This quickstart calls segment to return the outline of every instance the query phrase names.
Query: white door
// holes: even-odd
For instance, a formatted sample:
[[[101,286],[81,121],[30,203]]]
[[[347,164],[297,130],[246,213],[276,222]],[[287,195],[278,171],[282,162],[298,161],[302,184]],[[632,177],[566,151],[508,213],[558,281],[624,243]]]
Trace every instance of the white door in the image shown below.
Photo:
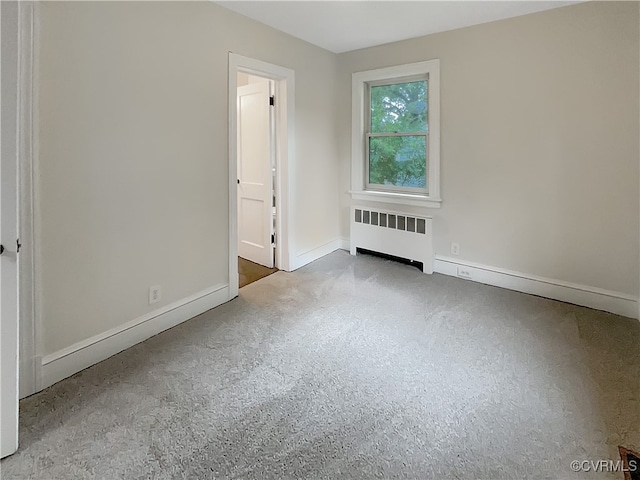
[[[270,95],[270,83],[266,81],[238,87],[238,162],[238,255],[253,262],[269,267],[274,265],[272,238],[273,232],[272,199],[273,194],[272,177],[271,116]]]
[[[5,249],[0,256],[0,458],[15,453],[18,443],[18,342],[17,237],[17,151],[16,147],[17,129],[17,98],[18,44],[18,2],[0,2],[0,37],[2,45],[2,56],[0,66],[1,87],[0,100],[2,107],[0,121],[0,242]]]

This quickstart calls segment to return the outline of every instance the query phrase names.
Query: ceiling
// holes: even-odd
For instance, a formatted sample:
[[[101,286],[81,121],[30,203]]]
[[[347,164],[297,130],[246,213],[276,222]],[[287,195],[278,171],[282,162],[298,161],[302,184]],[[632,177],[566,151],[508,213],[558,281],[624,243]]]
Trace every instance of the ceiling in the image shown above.
[[[579,2],[575,1],[534,1],[522,0],[500,1],[309,1],[247,1],[237,0],[215,2],[224,7],[335,53],[340,53],[425,35],[551,9]]]

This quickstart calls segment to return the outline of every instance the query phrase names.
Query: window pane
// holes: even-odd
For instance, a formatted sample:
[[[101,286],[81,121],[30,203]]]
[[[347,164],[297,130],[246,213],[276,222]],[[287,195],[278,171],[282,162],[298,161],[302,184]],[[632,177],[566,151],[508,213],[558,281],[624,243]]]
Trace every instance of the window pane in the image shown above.
[[[371,87],[371,133],[396,132],[427,132],[427,81],[417,81]]]
[[[401,136],[369,137],[369,184],[422,188],[426,188],[426,136]]]

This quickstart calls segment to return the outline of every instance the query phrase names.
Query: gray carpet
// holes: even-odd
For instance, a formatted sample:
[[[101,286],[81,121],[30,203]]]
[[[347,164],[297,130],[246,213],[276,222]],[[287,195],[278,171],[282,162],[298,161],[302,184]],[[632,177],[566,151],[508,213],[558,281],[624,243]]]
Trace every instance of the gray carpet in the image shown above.
[[[602,474],[572,473],[571,460],[618,459],[617,444],[640,449],[640,321],[440,275],[426,276],[415,268],[363,255],[355,258],[340,250],[293,273],[277,272],[242,289],[240,297],[65,380],[21,403],[20,452],[2,462],[2,479],[125,479],[292,478],[362,479],[384,478],[463,479],[623,478],[622,473]]]

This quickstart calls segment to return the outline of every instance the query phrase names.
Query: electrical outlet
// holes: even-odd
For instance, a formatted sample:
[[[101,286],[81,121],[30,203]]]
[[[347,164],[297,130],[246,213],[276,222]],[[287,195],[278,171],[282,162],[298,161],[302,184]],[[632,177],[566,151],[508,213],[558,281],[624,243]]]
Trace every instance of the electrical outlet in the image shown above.
[[[459,243],[451,243],[451,254],[455,255],[459,255],[460,253],[460,247]]]
[[[470,280],[472,279],[472,275],[471,270],[467,267],[462,266],[458,266],[457,269],[457,276],[461,278]]]
[[[161,299],[161,286],[152,286],[150,287],[149,288],[149,304],[153,304],[159,302]]]

